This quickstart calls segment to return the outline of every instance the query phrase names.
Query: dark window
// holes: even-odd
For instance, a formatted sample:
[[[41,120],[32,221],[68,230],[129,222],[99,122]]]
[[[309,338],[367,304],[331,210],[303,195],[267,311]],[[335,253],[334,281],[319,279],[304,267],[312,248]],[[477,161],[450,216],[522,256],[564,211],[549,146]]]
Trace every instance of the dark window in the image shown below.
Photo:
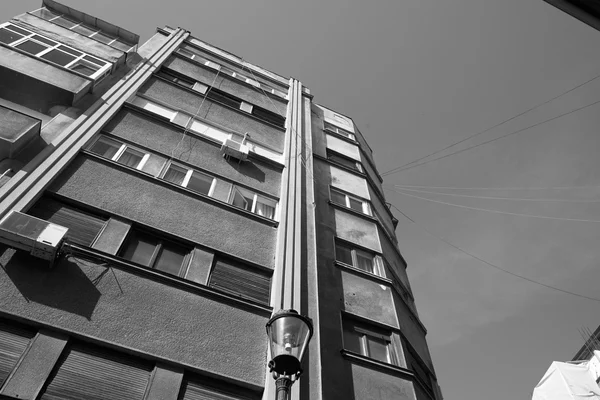
[[[189,88],[193,88],[194,84],[196,82],[190,79],[183,78],[174,74],[161,70],[157,75],[172,82],[180,84]]]
[[[13,32],[4,28],[0,28],[0,42],[7,43],[11,43],[19,39],[23,38],[23,35],[21,35],[15,32]]]
[[[146,391],[153,365],[145,361],[106,349],[93,347],[88,345],[77,344],[70,347],[59,361],[52,374],[39,400],[143,400]]]
[[[31,339],[35,334],[35,332],[14,324],[12,322],[4,320],[0,320],[0,388],[22,355],[25,351]]]
[[[235,387],[230,384],[219,382],[206,378],[190,378],[185,375],[178,398],[178,400],[251,400],[260,399],[260,396],[253,394],[249,394],[247,390]]]
[[[367,251],[361,249],[346,243],[338,241],[336,241],[335,248],[335,253],[336,261],[343,263],[373,274],[380,276],[385,277],[382,259],[381,257],[371,252]]]
[[[361,164],[357,161],[341,155],[337,153],[327,150],[327,159],[337,164],[341,165],[359,172],[363,172]]]
[[[261,119],[269,122],[278,126],[285,126],[285,117],[267,110],[254,106],[252,112],[252,114]]]
[[[227,93],[216,90],[214,88],[207,92],[207,97],[212,100],[214,100],[220,103],[239,109],[241,105],[242,101],[235,97],[231,96]]]
[[[222,258],[216,258],[208,284],[208,286],[236,295],[259,302],[264,304],[268,304],[270,299],[271,273],[262,270],[256,267],[249,266],[233,260]]]
[[[357,198],[347,194],[336,188],[330,186],[331,199],[333,202],[344,206],[359,212],[369,215],[371,215],[370,207],[368,201]]]
[[[106,219],[66,204],[54,199],[46,197],[42,197],[27,213],[31,215],[68,228],[67,240],[85,246],[90,246],[98,234],[104,226]]]
[[[26,40],[26,41],[16,46],[15,47],[26,52],[33,54],[37,54],[48,48],[47,46],[31,40]]]
[[[171,242],[166,240],[161,239],[147,233],[136,231],[135,230],[130,233],[119,254],[119,256],[133,262],[174,275],[179,276],[182,274],[182,270],[188,258],[187,256],[190,252],[190,249]]]
[[[393,364],[397,364],[396,358],[391,339],[391,331],[386,331],[380,328],[346,318],[343,322],[344,348],[348,350],[382,362]]]
[[[65,66],[77,58],[72,55],[56,49],[54,49],[43,55],[39,57],[60,65]]]

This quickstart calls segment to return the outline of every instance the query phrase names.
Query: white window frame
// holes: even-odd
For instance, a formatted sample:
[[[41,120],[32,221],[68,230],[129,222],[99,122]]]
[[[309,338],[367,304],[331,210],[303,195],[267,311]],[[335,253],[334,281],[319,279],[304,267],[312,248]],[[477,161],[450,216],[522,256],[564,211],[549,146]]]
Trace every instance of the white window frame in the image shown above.
[[[371,275],[380,276],[378,277],[386,278],[383,256],[368,250],[364,250],[348,242],[336,240],[334,248],[336,262]],[[352,265],[345,262],[338,259],[337,247],[339,245],[350,249],[352,261]],[[373,271],[367,271],[359,267],[358,258],[359,254],[366,258],[371,258]]]
[[[361,354],[362,355],[377,361],[395,365],[397,365],[396,356],[392,338],[393,333],[387,334],[379,333],[366,328],[363,328],[361,323],[351,319],[349,320],[344,320],[344,330],[348,331],[347,328],[351,328],[351,333],[356,335],[359,341]],[[385,345],[386,351],[386,356],[387,360],[383,361],[375,358],[370,354],[367,341],[367,337],[378,339],[386,343]]]
[[[217,179],[203,172],[192,169],[175,162],[170,162],[166,167],[160,177],[164,180],[165,175],[166,175],[171,167],[174,167],[179,169],[185,171],[185,175],[183,180],[180,186],[187,188],[190,180],[194,172],[201,174],[207,177],[212,179],[209,191],[206,195],[210,197],[213,197]],[[194,192],[199,194],[204,195],[204,193],[200,193],[195,191]]]
[[[128,144],[123,143],[116,139],[102,135],[101,135],[92,143],[86,148],[91,151],[91,148],[97,143],[105,139],[111,140],[121,144],[120,148],[117,151],[113,156],[109,159],[123,165],[118,161],[128,148],[129,149],[144,154],[139,163],[134,167],[130,167],[138,170],[142,170],[142,169],[150,157],[150,153]],[[95,153],[92,150],[92,153],[96,154],[98,153]]]
[[[89,25],[83,22],[73,21],[74,23],[79,22],[75,25],[69,28],[59,25],[65,29],[72,30],[77,27],[82,26],[95,32],[86,35],[76,31],[75,32],[86,37],[92,38],[99,33],[113,39],[108,43],[101,41],[100,42],[104,44],[111,45],[117,41],[126,45],[130,45],[130,43],[125,42],[122,38],[116,37],[113,35],[108,34],[97,27]],[[48,19],[38,17],[47,21],[52,22],[60,17],[73,20],[73,18],[66,14],[60,14],[53,10],[50,10],[46,7],[41,7],[28,13],[32,14],[42,9],[46,9],[47,11],[51,12],[57,16],[52,18]],[[126,52],[130,52],[136,45],[131,45]]]
[[[278,221],[278,203],[276,200],[265,197],[258,194],[250,190],[233,185],[228,199],[228,203],[233,205],[233,202],[235,197],[236,191],[243,197],[246,199],[252,198],[252,203],[249,210],[244,208],[247,212],[248,211],[258,215],[256,209],[258,203],[264,204],[273,208],[274,208],[274,215],[272,220]]]
[[[49,63],[65,68],[74,73],[99,81],[110,72],[111,64],[97,57],[63,44],[52,39],[50,39],[38,33],[34,33],[29,30],[11,22],[0,24],[0,28],[3,28],[13,32],[23,37],[12,42],[3,44],[37,58]],[[76,58],[64,65],[42,58],[42,56],[54,50],[57,50]],[[27,41],[31,41],[43,45],[46,49],[34,54],[18,49],[17,46]],[[97,67],[97,70],[91,75],[85,75],[70,68],[80,64],[92,67]],[[22,30],[30,33],[25,35],[10,28],[11,24]],[[83,59],[87,56],[96,59],[105,65],[102,65]],[[37,40],[32,36],[38,36],[55,44],[53,45]],[[59,48],[61,46],[81,54],[78,56],[70,53]]]
[[[337,134],[354,141],[356,140],[354,134],[342,128],[338,127],[331,123],[326,121],[324,121],[324,130]]]
[[[330,200],[336,204],[340,204],[333,199],[332,192],[336,192],[336,193],[345,197],[345,204],[341,204],[350,209],[356,211],[355,209],[350,206],[350,198],[356,201],[362,203],[362,213],[367,215],[372,216],[371,208],[368,200],[353,196],[350,195],[337,188],[330,186]]]

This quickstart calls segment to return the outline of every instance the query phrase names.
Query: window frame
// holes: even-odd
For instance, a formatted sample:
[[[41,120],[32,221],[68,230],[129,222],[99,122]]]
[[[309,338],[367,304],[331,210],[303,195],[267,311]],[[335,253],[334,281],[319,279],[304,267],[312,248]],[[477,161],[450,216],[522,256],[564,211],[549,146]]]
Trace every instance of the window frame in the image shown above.
[[[369,200],[352,195],[340,189],[330,185],[330,199],[332,203],[343,206],[354,211],[361,213],[368,216],[373,217],[372,208]],[[351,207],[350,199],[354,200],[358,202],[362,203],[362,212],[356,209]],[[342,196],[346,199],[344,204],[338,202],[334,200],[333,195],[334,192]]]
[[[335,238],[334,239],[334,252],[335,262],[342,265],[368,274],[387,279],[383,257],[377,252],[367,249],[361,247],[352,243]],[[340,254],[338,254],[338,246],[344,247],[350,251],[352,261],[352,265],[340,260]],[[371,260],[372,270],[370,271],[361,268],[357,258],[362,255],[365,259],[365,255],[369,256]]]
[[[347,169],[363,174],[365,173],[363,168],[361,162],[346,156],[331,149],[327,148],[326,151],[327,160],[335,164],[336,165],[341,166]],[[355,168],[354,168],[339,161],[337,159],[351,163],[355,164]]]
[[[278,221],[279,202],[277,200],[264,196],[245,188],[239,186],[234,184],[231,189],[227,200],[228,204],[268,219],[274,221]],[[257,204],[260,203],[272,207],[274,210],[273,214],[273,218],[266,217],[261,215],[257,213]],[[250,205],[250,209],[236,206],[234,203],[236,192],[240,194],[244,199],[247,204],[247,199],[252,198],[252,204]]]
[[[68,70],[79,75],[87,77],[97,82],[101,80],[109,74],[113,65],[106,61],[82,51],[78,50],[37,33],[10,22],[0,24],[0,27],[17,34],[22,37],[9,43],[1,42],[4,45],[44,61]],[[43,56],[53,51],[58,51],[75,58],[64,65],[43,57]],[[18,48],[18,46],[29,41],[42,45],[45,49],[36,53],[32,53]],[[92,75],[86,75],[71,68],[80,64],[84,65],[90,68],[97,67]],[[19,29],[30,33],[25,35],[9,27],[12,25]],[[102,65],[84,58],[88,57],[103,63]],[[43,41],[46,40],[55,43],[52,45]],[[68,49],[64,51],[61,47]],[[43,40],[34,37],[37,36]],[[79,53],[79,56],[73,53]]]
[[[337,135],[353,141],[357,141],[355,135],[351,132],[350,132],[327,121],[323,121],[323,130]]]
[[[373,326],[365,322],[343,315],[342,318],[342,331],[343,347],[345,351],[356,353],[356,351],[349,349],[346,337],[347,334],[352,334],[358,337],[360,352],[357,354],[375,361],[397,366],[399,366],[399,362],[398,351],[393,340],[394,332],[383,328]],[[373,340],[385,343],[386,353],[386,360],[382,360],[374,357],[370,354],[368,338]]]
[[[165,164],[164,171],[158,176],[162,179],[175,185],[183,187],[195,193],[211,197],[213,197],[214,192],[216,185],[217,180],[215,177],[208,174],[186,166],[182,164],[172,161]],[[187,187],[194,173],[197,173],[211,179],[210,187],[208,193],[204,193],[196,191]],[[185,175],[183,180],[181,184],[178,184],[165,179],[166,174],[167,174],[171,167],[184,171]]]
[[[136,147],[120,141],[111,137],[103,135],[99,135],[97,139],[92,142],[91,144],[86,147],[87,150],[103,158],[108,159],[126,167],[132,168],[141,171],[144,166],[150,157],[150,153],[144,150],[140,149]],[[102,140],[115,142],[120,145],[115,154],[110,158],[104,156],[93,151],[92,148],[98,143],[102,141]],[[124,164],[118,161],[121,157],[128,149],[138,152],[143,154],[142,158],[135,167]]]
[[[60,26],[66,29],[71,30],[81,35],[95,40],[112,47],[115,42],[130,46],[126,51],[119,48],[119,50],[129,53],[131,51],[136,47],[136,44],[132,44],[117,36],[111,35],[94,26],[92,26],[81,21],[77,21],[72,17],[66,14],[60,14],[55,10],[50,10],[46,7],[42,7],[27,13],[39,18]],[[53,22],[61,17],[76,24],[70,28],[63,25]],[[56,16],[49,19],[33,14],[43,9],[55,15]],[[89,34],[85,34],[73,29],[83,26],[93,32]],[[107,43],[107,42],[99,40],[95,38],[99,33],[107,37],[113,39]]]

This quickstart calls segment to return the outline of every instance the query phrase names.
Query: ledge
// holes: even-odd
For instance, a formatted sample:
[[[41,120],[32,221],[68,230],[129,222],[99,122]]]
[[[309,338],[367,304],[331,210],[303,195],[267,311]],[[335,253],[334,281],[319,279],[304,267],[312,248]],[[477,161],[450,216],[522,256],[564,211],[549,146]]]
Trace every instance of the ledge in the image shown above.
[[[408,369],[391,364],[382,362],[345,349],[341,349],[340,352],[344,358],[348,359],[355,362],[366,366],[375,369],[384,371],[414,381],[415,377],[412,371]]]

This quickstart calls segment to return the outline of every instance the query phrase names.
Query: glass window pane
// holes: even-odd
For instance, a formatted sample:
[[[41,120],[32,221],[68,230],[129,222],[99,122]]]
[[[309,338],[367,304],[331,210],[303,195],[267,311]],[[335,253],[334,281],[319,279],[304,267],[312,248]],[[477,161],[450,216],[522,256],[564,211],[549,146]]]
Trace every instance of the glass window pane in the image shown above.
[[[72,70],[78,72],[87,76],[90,76],[94,74],[97,70],[97,69],[92,68],[87,64],[81,62],[77,62],[68,68]]]
[[[275,207],[271,205],[266,204],[262,203],[259,199],[257,202],[255,213],[262,216],[267,218],[274,219],[275,215]]]
[[[154,268],[174,275],[179,275],[180,270],[184,259],[187,252],[183,249],[170,245],[164,245],[154,265]]]
[[[122,253],[122,257],[133,262],[148,266],[149,266],[153,255],[157,245],[157,243],[154,239],[134,234],[127,242],[125,247]]]
[[[352,265],[352,254],[351,249],[347,246],[340,243],[336,243],[335,251],[336,259],[337,261],[345,263],[349,265]]]
[[[75,56],[79,56],[83,55],[83,53],[68,47],[61,45],[57,47],[59,48],[59,49],[65,52]]]
[[[135,168],[139,165],[144,155],[145,154],[141,152],[130,148],[127,148],[119,158],[117,161],[121,164],[129,166]]]
[[[42,58],[60,65],[65,66],[77,58],[60,50],[54,49],[43,55],[40,57]]]
[[[361,339],[358,333],[352,329],[352,326],[344,326],[343,337],[343,343],[344,349],[360,354],[363,354],[360,341]]]
[[[249,201],[236,189],[234,189],[232,204],[237,207],[243,208],[244,209],[248,209],[249,206],[251,206],[251,202],[247,202]]]
[[[331,200],[337,204],[346,205],[346,196],[343,194],[337,191],[332,189],[331,192]]]
[[[357,265],[355,265],[355,267],[368,272],[373,273],[373,257],[371,254],[357,250],[356,251],[356,259]]]
[[[186,187],[189,189],[202,194],[208,195],[212,184],[213,178],[205,175],[198,172],[194,171]]]
[[[40,9],[30,13],[46,20],[48,20],[56,17],[60,14],[56,14],[45,8]]]
[[[104,34],[100,32],[98,32],[98,33],[90,37],[101,42],[107,44],[113,41],[114,39],[114,38]]]
[[[30,40],[28,40],[16,46],[15,47],[19,49],[35,55],[47,49],[48,47],[37,42],[34,42]]]
[[[349,159],[344,158],[337,155],[336,154],[328,153],[328,159],[334,162],[342,165],[355,170],[359,170],[359,169],[356,162]]]
[[[106,63],[96,58],[92,57],[88,55],[86,55],[82,58],[85,60],[91,62],[100,66],[102,66],[106,64]]]
[[[8,44],[18,40],[24,37],[24,36],[6,29],[4,28],[0,28],[0,42],[2,42]]]
[[[72,29],[72,30],[85,36],[88,36],[97,31],[99,30],[96,28],[89,27],[85,25],[82,24],[73,28]]]
[[[79,22],[71,20],[63,16],[62,16],[53,20],[52,22],[69,29],[70,28],[74,27],[75,25],[79,24]]]
[[[6,24],[6,28],[13,31],[23,35],[26,36],[30,35],[32,32],[22,29],[12,24],[8,24],[7,26]]]
[[[360,212],[363,212],[363,202],[349,197],[350,208]]]
[[[164,179],[175,184],[180,185],[182,184],[184,179],[187,172],[188,171],[184,169],[176,166],[175,165],[171,165],[165,174],[163,178]]]
[[[107,158],[111,159],[117,152],[121,146],[121,143],[111,139],[105,137],[101,137],[90,149],[90,151]]]
[[[38,35],[33,35],[32,38],[45,44],[47,44],[51,46],[54,46],[58,43],[51,40],[45,38]]]
[[[382,339],[373,337],[366,335],[368,354],[369,357],[380,361],[388,363],[390,362],[389,355],[388,342]]]

